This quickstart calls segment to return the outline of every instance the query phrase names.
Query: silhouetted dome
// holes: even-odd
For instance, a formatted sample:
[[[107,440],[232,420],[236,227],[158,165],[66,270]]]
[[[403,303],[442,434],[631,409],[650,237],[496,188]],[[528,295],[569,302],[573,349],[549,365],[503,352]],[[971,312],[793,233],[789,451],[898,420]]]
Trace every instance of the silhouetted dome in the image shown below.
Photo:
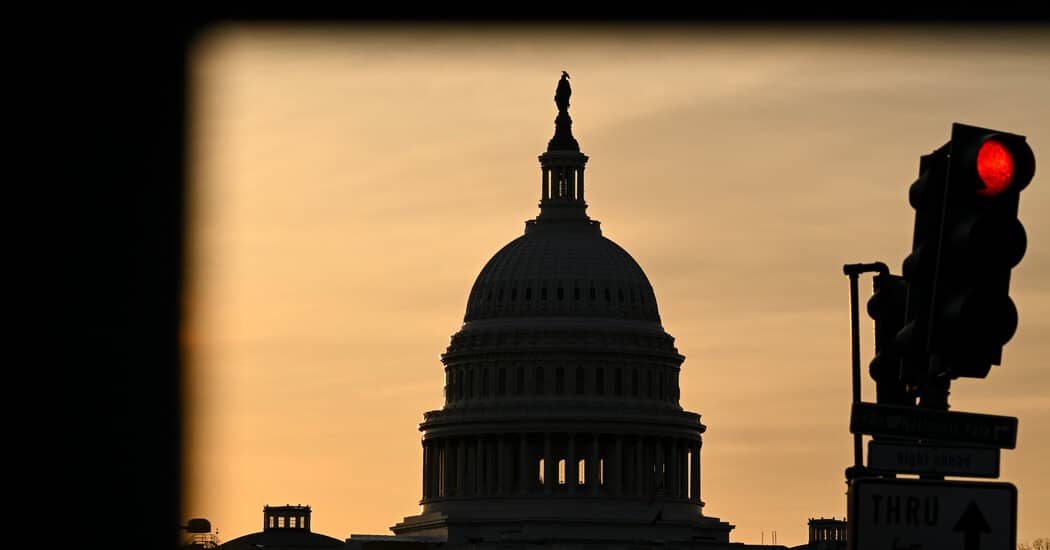
[[[640,266],[622,247],[601,235],[600,224],[586,215],[586,157],[570,131],[568,74],[563,74],[555,99],[559,109],[554,137],[540,156],[540,214],[525,223],[525,234],[503,246],[483,267],[469,294],[464,322],[440,357],[444,370],[444,406],[425,413],[419,428],[423,433],[421,512],[391,527],[397,537],[435,537],[451,546],[498,544],[520,547],[549,545],[629,547],[641,540],[658,540],[684,548],[711,542],[727,543],[732,524],[702,514],[700,456],[704,427],[698,415],[681,408],[679,380],[683,358],[661,324],[653,288]]]
[[[247,550],[264,548],[286,550],[329,549],[345,548],[345,541],[317,533],[307,531],[289,530],[275,530],[255,533],[239,537],[222,544],[219,548],[223,550]]]
[[[617,318],[659,322],[657,304],[650,282],[636,261],[621,247],[601,234],[597,222],[588,220],[563,223],[531,223],[525,234],[506,245],[491,258],[477,278],[470,294],[465,318],[466,322],[491,318],[565,316]]]

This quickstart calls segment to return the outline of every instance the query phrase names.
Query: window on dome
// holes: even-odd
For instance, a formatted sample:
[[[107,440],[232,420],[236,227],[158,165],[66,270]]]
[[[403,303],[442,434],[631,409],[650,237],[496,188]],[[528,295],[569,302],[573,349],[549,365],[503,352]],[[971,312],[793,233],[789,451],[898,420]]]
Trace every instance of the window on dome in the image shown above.
[[[639,383],[639,374],[637,369],[632,369],[632,397],[638,397]]]
[[[538,462],[538,481],[541,485],[544,484],[545,470],[544,465],[544,459],[540,458]]]
[[[618,289],[618,300],[621,304],[625,301],[623,289]]]
[[[545,287],[541,288],[541,297],[540,295],[541,300],[547,300],[547,289],[548,288]]]
[[[559,485],[566,485],[566,463],[565,459],[560,459],[557,464],[557,468],[558,482]]]
[[[611,302],[611,294],[610,290],[611,289],[605,288],[605,298],[606,302]]]
[[[557,297],[559,301],[563,300],[564,298],[564,290],[562,287],[558,287],[557,290]]]
[[[580,459],[577,464],[577,485],[586,485],[586,463],[585,459]]]
[[[604,368],[598,367],[595,373],[595,391],[597,395],[604,395]]]
[[[489,393],[489,372],[487,368],[482,368],[481,381],[482,385],[480,395],[479,397],[488,397]]]
[[[575,286],[574,291],[574,300],[580,300],[581,296],[580,288]]]
[[[512,288],[510,294],[510,300],[511,302],[515,302],[517,297],[517,288]]]
[[[535,374],[535,392],[538,396],[544,394],[545,383],[544,376],[544,371],[543,367],[537,367]]]
[[[516,378],[517,378],[515,391],[517,395],[522,395],[524,392],[525,381],[524,374],[524,370],[522,366],[518,366],[516,372]]]
[[[501,367],[498,372],[498,395],[506,395],[506,369]]]
[[[590,289],[590,300],[595,302],[596,298],[596,291],[595,287],[592,286]]]
[[[504,288],[503,290],[502,288],[498,290],[498,294],[497,299],[498,302],[502,302],[503,300]]]
[[[617,367],[615,371],[614,382],[614,395],[619,396],[623,395],[623,390],[622,369]]]
[[[565,380],[563,367],[557,367],[555,374],[556,394],[561,396],[564,392]]]
[[[585,388],[585,373],[583,367],[576,367],[576,395],[583,395]]]
[[[531,299],[531,287],[526,287],[524,296],[526,301],[530,301]]]

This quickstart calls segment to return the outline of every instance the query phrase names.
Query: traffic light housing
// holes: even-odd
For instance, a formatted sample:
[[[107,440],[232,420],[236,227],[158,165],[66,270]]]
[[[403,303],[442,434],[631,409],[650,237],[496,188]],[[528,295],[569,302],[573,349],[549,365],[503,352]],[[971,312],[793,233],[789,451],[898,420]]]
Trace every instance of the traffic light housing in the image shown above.
[[[917,381],[903,370],[904,363],[897,339],[897,335],[904,325],[908,285],[903,277],[886,273],[881,273],[873,278],[874,293],[867,303],[868,314],[874,320],[875,338],[875,355],[869,366],[869,373],[876,383],[876,403],[904,406],[915,406],[915,396],[911,388],[917,385]]]
[[[894,343],[901,358],[901,378],[908,381],[911,386],[924,387],[929,379],[929,361],[928,338],[931,320],[931,307],[934,290],[940,241],[943,202],[951,143],[949,142],[929,154],[921,157],[918,177],[909,190],[909,202],[915,210],[915,218],[912,253],[903,261],[902,273],[906,286],[904,326],[897,334]]]
[[[1034,156],[1023,136],[955,123],[952,128],[951,140],[947,145],[947,163],[940,204],[940,224],[929,304],[927,343],[928,352],[940,358],[944,371],[952,377],[985,377],[993,364],[1001,364],[1001,350],[1014,334],[1018,322],[1017,311],[1009,295],[1010,272],[1023,258],[1027,243],[1024,229],[1017,217],[1020,191],[1029,183],[1034,173]],[[923,263],[920,271],[928,280],[930,266]],[[933,230],[931,226],[923,228],[924,234]],[[917,218],[916,235],[920,232]]]

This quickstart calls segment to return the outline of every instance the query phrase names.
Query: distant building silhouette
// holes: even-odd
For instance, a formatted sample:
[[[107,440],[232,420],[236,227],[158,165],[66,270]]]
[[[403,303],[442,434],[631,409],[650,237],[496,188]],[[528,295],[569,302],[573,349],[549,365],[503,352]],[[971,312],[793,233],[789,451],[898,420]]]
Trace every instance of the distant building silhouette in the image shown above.
[[[810,518],[808,522],[809,530],[808,543],[804,545],[793,547],[792,550],[846,550],[847,546],[847,519],[822,518]]]
[[[286,550],[328,549],[346,548],[346,541],[317,533],[311,532],[311,508],[307,505],[270,506],[266,505],[263,510],[263,531],[235,538],[218,546],[220,550],[258,549],[263,548]]]
[[[183,550],[201,550],[217,548],[219,544],[217,533],[213,533],[210,522],[204,518],[194,518],[187,521],[185,525],[180,526],[180,530],[187,533],[187,538],[183,540],[179,548]]]

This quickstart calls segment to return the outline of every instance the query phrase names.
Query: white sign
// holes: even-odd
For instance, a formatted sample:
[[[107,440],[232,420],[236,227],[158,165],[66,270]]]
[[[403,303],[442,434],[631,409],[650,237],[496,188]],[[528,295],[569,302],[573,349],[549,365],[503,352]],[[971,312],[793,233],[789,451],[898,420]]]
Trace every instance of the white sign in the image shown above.
[[[849,490],[848,539],[851,550],[928,550],[949,548],[960,550],[1016,550],[1016,487],[1008,483],[879,478],[860,478],[853,481]]]

